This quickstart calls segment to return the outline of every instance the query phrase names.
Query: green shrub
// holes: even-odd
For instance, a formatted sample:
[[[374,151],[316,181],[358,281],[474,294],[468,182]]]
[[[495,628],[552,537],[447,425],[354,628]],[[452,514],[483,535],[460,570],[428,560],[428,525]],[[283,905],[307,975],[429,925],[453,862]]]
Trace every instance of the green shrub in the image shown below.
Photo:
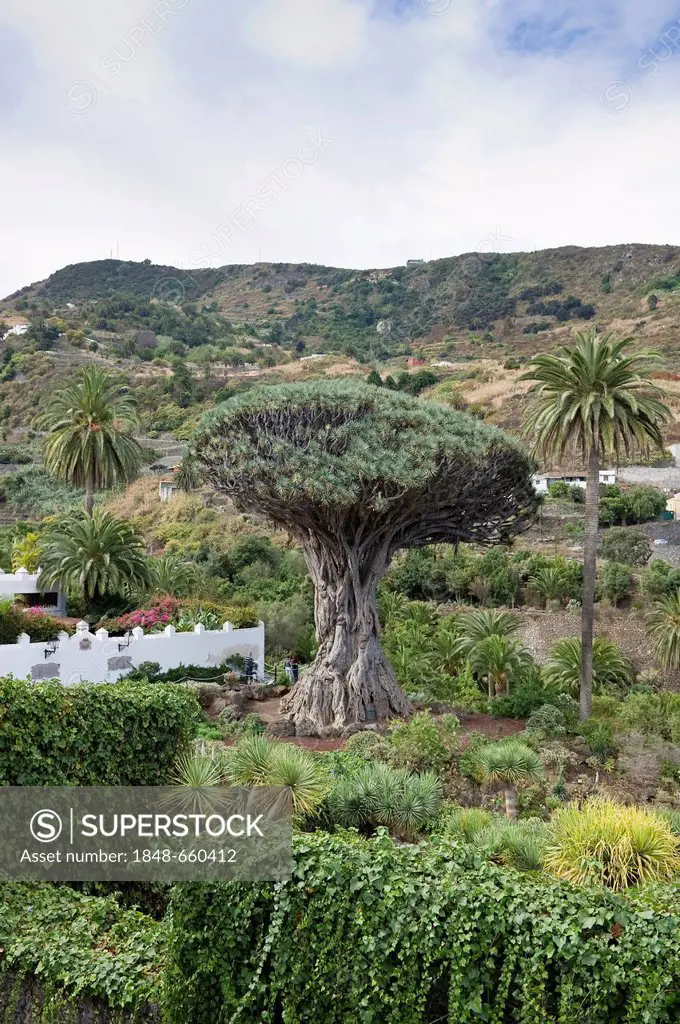
[[[550,825],[550,834],[545,860],[547,869],[578,884],[597,882],[614,890],[622,890],[640,883],[671,879],[680,869],[679,843],[667,822],[641,807],[621,806],[608,800],[594,800],[582,807],[571,805],[557,811]]]
[[[619,527],[613,527],[606,531],[600,546],[600,553],[603,558],[630,566],[644,566],[649,559],[651,550],[648,538],[641,531]]]
[[[432,1024],[438,1020],[469,1024],[481,1021],[576,1024],[611,1024],[615,1021],[670,1022],[677,1017],[680,982],[680,902],[675,887],[623,898],[603,889],[579,889],[558,879],[513,872],[483,862],[470,846],[454,844],[398,845],[381,835],[371,840],[320,833],[296,838],[294,878],[290,884],[217,883],[175,887],[172,903],[164,994],[166,1024],[213,1024],[217,1021],[303,1021],[307,1024],[345,1024],[362,1021],[373,1024]]]
[[[590,720],[582,724],[580,730],[581,734],[590,748],[593,756],[603,763],[616,753],[618,745],[614,735],[614,730],[612,724],[608,722],[595,720]]]
[[[602,595],[615,606],[623,599],[630,597],[634,588],[634,575],[628,566],[614,562],[607,562],[602,575]]]
[[[666,740],[675,743],[680,742],[680,694],[663,690],[649,693],[636,692],[629,694],[623,702],[618,702],[616,710],[616,724],[620,728],[643,733],[657,735]]]
[[[565,481],[558,480],[548,486],[548,493],[551,498],[556,499],[564,499],[571,500],[572,498],[571,490],[569,486]]]
[[[490,705],[491,714],[495,717],[505,717],[521,719],[527,719],[537,709],[548,703],[555,703],[558,697],[557,691],[551,687],[546,687],[542,681],[539,672],[531,672],[511,689],[510,695],[496,698]]]
[[[526,731],[540,737],[552,739],[566,735],[566,718],[562,711],[556,706],[549,704],[545,704],[532,712],[527,722]]]
[[[446,715],[439,719],[434,719],[428,711],[417,712],[409,721],[398,721],[391,726],[389,732],[389,743],[392,750],[392,759],[397,765],[417,771],[430,769],[437,772],[441,772],[452,759],[457,749],[457,735],[459,728],[459,722],[455,715]]]
[[[76,1006],[80,998],[101,1000],[113,1010],[127,1010],[126,1020],[149,1019],[145,1014],[146,1006],[160,1001],[159,981],[162,958],[162,930],[160,924],[134,909],[122,910],[114,897],[86,896],[65,885],[4,882],[0,888],[0,943],[3,953],[0,969],[0,986],[9,977],[14,979],[36,977],[46,996],[40,1015],[41,1021],[94,1020],[89,1014],[77,1015]],[[12,1002],[10,989],[6,1020],[28,1020]]]
[[[36,684],[4,676],[0,681],[0,785],[61,785],[148,786],[166,784],[176,758],[186,749],[194,733],[200,710],[194,693],[183,687],[120,682],[104,685],[79,684],[67,687],[55,682]]]
[[[655,600],[671,595],[680,589],[680,570],[662,559],[655,558],[641,574],[641,589],[643,594]]]

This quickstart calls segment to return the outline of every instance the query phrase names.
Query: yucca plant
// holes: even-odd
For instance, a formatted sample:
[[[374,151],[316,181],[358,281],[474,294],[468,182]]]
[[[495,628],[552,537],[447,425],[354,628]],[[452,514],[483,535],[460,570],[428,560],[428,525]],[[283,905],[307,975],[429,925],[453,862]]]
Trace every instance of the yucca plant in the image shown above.
[[[441,804],[441,785],[437,776],[433,773],[414,774],[405,769],[393,769],[381,763],[368,766],[355,775],[341,780],[334,786],[328,801],[330,816],[338,824],[360,828],[365,826],[384,825],[397,834],[405,838],[410,838],[425,828],[438,814]]]
[[[432,772],[412,775],[405,773],[398,790],[397,798],[390,809],[382,809],[379,804],[377,810],[381,821],[402,837],[410,838],[422,830],[438,813],[441,803],[441,784],[436,774]]]
[[[290,792],[294,815],[305,816],[312,814],[322,801],[328,789],[327,778],[314,754],[290,744],[275,743],[271,752],[271,762],[266,785],[286,787]]]
[[[469,842],[478,833],[490,826],[493,819],[490,813],[480,808],[453,808],[447,812],[439,830],[439,834],[448,839],[461,839]]]
[[[665,668],[680,668],[680,590],[676,590],[656,603],[654,611],[648,625],[648,632],[654,644],[656,656]]]
[[[200,752],[196,751],[182,756],[177,760],[171,779],[177,785],[195,788],[204,787],[211,787],[220,785],[225,781],[226,775],[225,766],[222,759],[211,756],[206,752]]]
[[[615,643],[603,637],[598,637],[593,641],[592,658],[592,682],[594,690],[598,692],[604,687],[613,687],[617,689],[624,689],[630,686],[633,680],[633,668],[630,660]],[[573,696],[578,696],[581,679],[582,651],[581,638],[571,637],[559,641],[552,649],[550,659],[545,668],[545,683]]]
[[[272,742],[264,736],[258,735],[249,735],[229,750],[227,763],[229,780],[232,784],[245,786],[258,785],[266,785],[272,762]]]
[[[581,807],[570,805],[557,811],[550,824],[548,844],[545,855],[545,865],[548,870],[579,885],[598,883],[618,892],[638,884],[672,879],[680,869],[680,843],[667,820],[641,807],[620,805],[608,800],[596,799]]]
[[[505,740],[500,742],[486,745],[475,752],[478,775],[482,783],[491,782],[501,782],[505,790],[505,809],[508,820],[515,820],[517,812],[517,787],[543,779],[543,768],[538,754],[525,744],[517,740]]]
[[[323,800],[328,788],[327,776],[314,754],[290,744],[272,742],[263,736],[250,734],[229,751],[227,762],[227,772],[229,780],[233,785],[250,786],[274,786],[287,788],[290,792],[293,810],[296,815],[303,816],[311,814]]]

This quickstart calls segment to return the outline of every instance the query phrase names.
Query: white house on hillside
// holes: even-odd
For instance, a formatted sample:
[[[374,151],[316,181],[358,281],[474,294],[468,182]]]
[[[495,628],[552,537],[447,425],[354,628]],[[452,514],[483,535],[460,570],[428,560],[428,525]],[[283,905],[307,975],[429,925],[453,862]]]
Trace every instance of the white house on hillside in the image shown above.
[[[39,573],[29,573],[25,568],[21,568],[15,573],[6,573],[0,570],[0,600],[15,600],[21,598],[24,604],[30,607],[36,606],[44,608],[53,614],[62,616],[66,614],[66,603],[65,596],[58,590],[41,593],[38,583]]]
[[[557,471],[548,473],[534,474],[533,481],[536,490],[540,493],[547,493],[549,486],[557,482],[563,482],[570,486],[577,486],[585,488],[587,480],[584,472],[561,473]],[[612,485],[616,484],[616,471],[613,469],[604,469],[599,471],[599,481],[600,485]]]

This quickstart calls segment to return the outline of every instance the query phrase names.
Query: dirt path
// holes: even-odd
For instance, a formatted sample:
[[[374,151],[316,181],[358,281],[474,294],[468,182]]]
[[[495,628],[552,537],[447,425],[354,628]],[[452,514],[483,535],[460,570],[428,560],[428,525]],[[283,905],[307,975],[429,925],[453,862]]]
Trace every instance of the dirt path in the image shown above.
[[[517,719],[498,718],[488,715],[475,713],[455,708],[454,712],[461,722],[461,737],[464,746],[470,733],[480,733],[492,740],[496,740],[523,732],[525,723]],[[280,698],[273,697],[260,701],[251,701],[246,704],[243,710],[245,714],[256,714],[267,724],[273,722],[279,715]],[[285,741],[309,749],[321,751],[329,751],[343,749],[346,741],[341,739],[306,738],[286,738]]]

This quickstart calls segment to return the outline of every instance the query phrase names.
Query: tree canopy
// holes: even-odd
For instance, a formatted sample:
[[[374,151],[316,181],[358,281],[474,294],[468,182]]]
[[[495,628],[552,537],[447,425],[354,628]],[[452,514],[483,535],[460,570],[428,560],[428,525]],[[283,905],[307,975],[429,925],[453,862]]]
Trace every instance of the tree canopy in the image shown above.
[[[533,465],[518,443],[497,429],[455,411],[411,398],[407,395],[353,381],[334,380],[253,389],[222,404],[205,419],[196,440],[196,451],[210,483],[231,495],[244,508],[256,509],[300,537],[312,531],[327,536],[339,533],[365,547],[380,539],[393,550],[446,541],[501,542],[522,529],[532,517],[537,504],[531,480]]]

